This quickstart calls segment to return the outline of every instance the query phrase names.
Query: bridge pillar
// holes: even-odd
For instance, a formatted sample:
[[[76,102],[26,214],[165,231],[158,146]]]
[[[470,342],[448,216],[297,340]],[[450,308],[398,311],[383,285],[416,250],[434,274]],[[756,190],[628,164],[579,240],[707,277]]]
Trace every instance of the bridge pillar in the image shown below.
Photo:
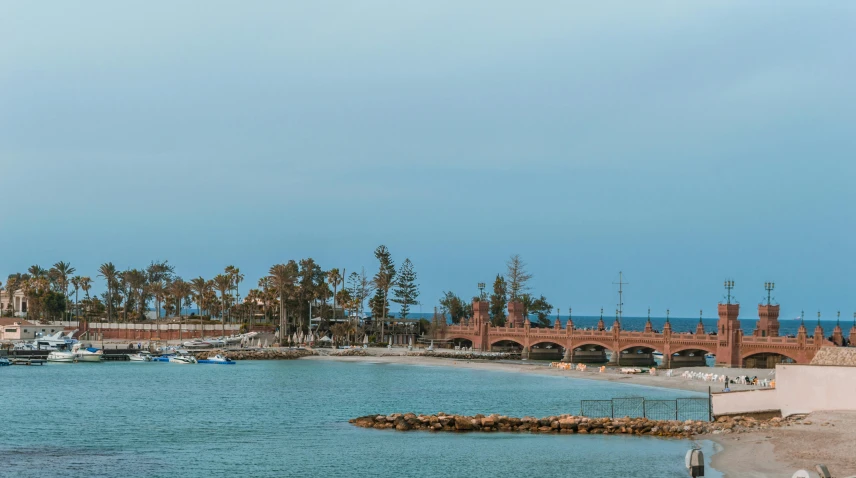
[[[524,346],[522,349],[521,355],[521,359],[529,359],[530,355],[530,347],[528,346]]]
[[[508,303],[508,317],[507,322],[509,326],[514,327],[523,327],[524,323],[523,310],[523,304],[517,301],[513,301]]]
[[[723,367],[742,367],[741,352],[742,332],[738,318],[739,314],[739,304],[732,304],[718,304],[718,310],[719,320],[717,325],[718,329],[718,340],[716,358],[716,365]]]

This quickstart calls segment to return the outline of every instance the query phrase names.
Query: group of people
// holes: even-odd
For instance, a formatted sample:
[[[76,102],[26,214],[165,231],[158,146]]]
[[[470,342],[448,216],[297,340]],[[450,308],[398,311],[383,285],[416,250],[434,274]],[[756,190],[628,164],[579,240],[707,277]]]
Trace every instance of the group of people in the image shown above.
[[[723,383],[724,387],[723,391],[730,391],[729,384],[751,385],[763,387],[775,388],[775,379],[760,378],[756,376],[751,377],[747,376],[728,377],[728,375],[711,373],[691,371],[685,371],[676,376],[686,379],[693,380],[701,380],[707,382]],[[668,370],[666,374],[669,378],[674,376],[674,370]]]

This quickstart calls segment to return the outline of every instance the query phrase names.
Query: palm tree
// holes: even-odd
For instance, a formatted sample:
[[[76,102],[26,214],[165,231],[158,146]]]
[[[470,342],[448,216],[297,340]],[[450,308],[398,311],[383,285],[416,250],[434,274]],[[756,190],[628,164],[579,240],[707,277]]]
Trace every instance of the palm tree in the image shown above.
[[[166,285],[163,281],[159,280],[154,282],[150,282],[147,287],[149,292],[155,300],[156,304],[156,321],[160,318],[161,303],[165,297],[166,289]]]
[[[128,296],[130,297],[132,293],[136,295],[137,302],[136,305],[138,318],[145,318],[145,308],[147,300],[147,275],[143,270],[133,269],[123,274],[128,286]]]
[[[244,280],[244,275],[240,273],[240,269],[232,265],[230,265],[225,268],[225,272],[232,280],[233,284],[235,288],[235,299],[237,303],[240,298],[238,287],[239,283]]]
[[[16,293],[21,287],[25,280],[25,276],[20,273],[16,273],[8,276],[6,287],[7,294],[9,301],[9,308],[11,308],[12,316],[15,317],[16,309],[14,297]]]
[[[224,274],[219,274],[213,278],[215,288],[220,292],[221,302],[221,306],[220,315],[222,326],[223,335],[225,336],[225,319],[224,312],[229,304],[229,294],[232,289],[232,277]]]
[[[336,314],[336,293],[338,285],[342,282],[342,277],[340,273],[338,268],[332,268],[327,274],[327,281],[333,288],[333,317],[335,320]]]
[[[209,284],[202,276],[190,280],[190,286],[193,293],[193,298],[199,309],[200,314],[201,316],[205,305],[205,294],[208,289]]]
[[[180,325],[179,328],[179,340],[182,340],[182,331],[183,321],[182,306],[184,299],[190,295],[192,290],[190,285],[178,276],[170,285],[169,288],[171,294],[176,301],[177,309],[179,316]]]
[[[85,301],[89,301],[89,291],[91,288],[91,278],[87,276],[80,277],[79,283],[81,290],[83,290],[85,294]],[[88,312],[87,315],[88,318]],[[78,322],[79,324],[79,319]]]
[[[101,265],[99,269],[99,276],[104,278],[107,284],[107,301],[108,321],[112,319],[113,313],[113,291],[115,283],[117,279],[117,271],[115,266],[110,262]]]
[[[293,269],[284,264],[278,264],[271,267],[269,271],[269,275],[272,282],[278,293],[279,299],[280,337],[281,343],[288,339],[288,322],[286,317],[285,300],[285,291],[286,287],[293,284],[295,277]]]
[[[69,294],[68,289],[68,277],[76,271],[70,264],[63,261],[61,261],[54,264],[52,269],[56,275],[59,289],[64,295],[67,298]]]
[[[28,270],[28,272],[32,278],[41,278],[46,276],[47,275],[47,271],[43,268],[37,265],[32,265]]]
[[[79,315],[79,308],[78,310],[79,300],[78,293],[81,283],[81,276],[75,276],[70,279],[70,282],[75,292],[75,305],[74,312],[78,317],[78,329],[80,324]]]

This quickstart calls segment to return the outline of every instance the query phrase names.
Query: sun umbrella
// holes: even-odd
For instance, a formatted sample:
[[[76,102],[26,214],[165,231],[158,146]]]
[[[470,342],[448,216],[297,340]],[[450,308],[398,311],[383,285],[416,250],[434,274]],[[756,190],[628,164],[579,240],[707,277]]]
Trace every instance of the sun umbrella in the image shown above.
[[[367,335],[368,334],[364,335],[364,337],[363,344],[368,345],[369,341],[369,339]]]

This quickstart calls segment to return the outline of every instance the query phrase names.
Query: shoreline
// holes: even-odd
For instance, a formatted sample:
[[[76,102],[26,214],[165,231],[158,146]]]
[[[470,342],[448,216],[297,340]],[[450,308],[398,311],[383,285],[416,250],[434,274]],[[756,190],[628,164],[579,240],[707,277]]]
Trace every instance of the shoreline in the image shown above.
[[[712,442],[715,452],[709,459],[710,467],[728,477],[751,477],[790,476],[799,469],[813,470],[816,463],[826,464],[835,476],[847,476],[856,473],[856,459],[849,450],[849,444],[856,441],[856,412],[814,412],[798,425],[747,431],[737,433],[696,435],[689,440],[706,440]],[[456,359],[395,354],[387,350],[369,349],[370,355],[363,356],[313,355],[301,359],[309,360],[447,367],[571,378],[585,380],[596,380],[693,392],[706,393],[709,386],[716,392],[722,384],[673,377],[642,375],[625,375],[612,372],[603,373],[553,369],[544,363]],[[752,370],[736,369],[747,375],[753,375]],[[739,385],[740,389],[753,389],[757,387]],[[717,369],[707,367],[708,371]]]
[[[561,370],[549,367],[549,363],[541,362],[494,360],[459,359],[394,354],[384,350],[382,354],[372,354],[364,356],[341,356],[333,354],[304,357],[303,360],[327,360],[347,362],[360,362],[436,366],[507,372],[580,379],[606,381],[631,385],[637,385],[704,393],[710,391],[717,392],[723,385],[718,383],[684,379],[680,377],[655,376],[647,374],[622,374],[611,371],[603,373],[592,371]],[[732,390],[755,389],[759,387],[749,386],[733,385]],[[701,366],[682,370],[702,370]],[[744,374],[753,375],[757,371],[749,371]],[[708,366],[707,370],[715,369]],[[373,352],[378,350],[366,349]]]

